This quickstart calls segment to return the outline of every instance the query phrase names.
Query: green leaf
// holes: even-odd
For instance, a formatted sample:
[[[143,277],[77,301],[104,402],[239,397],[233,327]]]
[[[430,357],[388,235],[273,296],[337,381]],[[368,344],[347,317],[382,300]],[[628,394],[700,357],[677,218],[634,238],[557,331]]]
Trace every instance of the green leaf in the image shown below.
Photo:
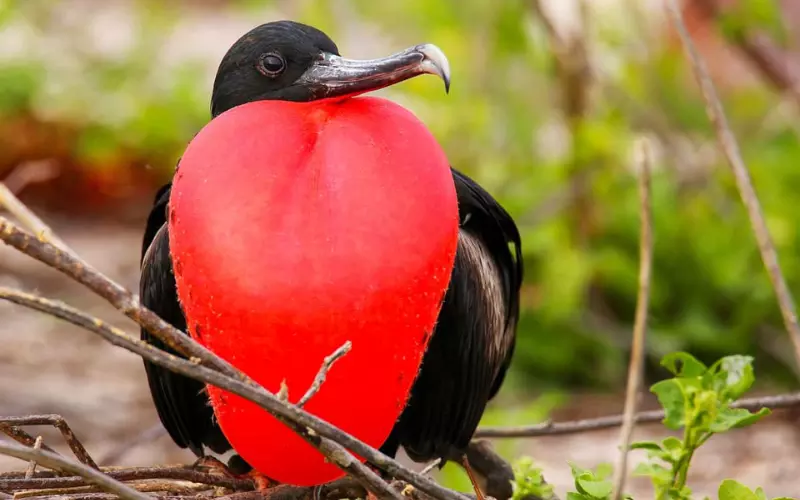
[[[709,431],[716,433],[721,433],[733,428],[739,428],[748,426],[756,422],[765,416],[771,413],[770,409],[764,408],[753,414],[749,410],[738,408],[722,408],[717,414],[715,420],[710,424]]]
[[[575,486],[581,496],[575,498],[598,499],[605,499],[611,495],[613,487],[611,481],[604,480],[605,477],[610,475],[613,471],[610,464],[600,464],[595,473],[588,469],[584,469],[569,461],[571,472],[575,482]]]
[[[571,469],[571,473],[574,480],[577,480],[581,475],[590,471],[586,469],[583,469],[573,462],[568,462],[569,465]]]
[[[596,466],[593,474],[596,479],[608,479],[612,477],[613,473],[613,465],[609,463],[601,463]]]
[[[726,479],[720,485],[718,492],[718,496],[719,500],[759,500],[759,497],[750,489],[734,480]]]
[[[684,394],[678,382],[674,379],[670,379],[658,382],[652,386],[650,390],[657,396],[665,412],[664,425],[671,429],[675,430],[679,429],[683,426],[685,421]]]
[[[592,498],[586,495],[574,492],[568,492],[567,495],[567,500],[593,500]]]
[[[522,457],[515,462],[513,469],[514,471],[514,480],[512,484],[513,493],[512,500],[518,500],[532,496],[545,499],[553,497],[553,489],[551,485],[545,483],[541,469],[536,467],[532,459],[528,457]]]
[[[673,450],[678,450],[683,449],[683,443],[680,439],[671,436],[666,438],[662,441],[662,445],[663,449],[672,451]]]
[[[640,441],[631,443],[630,448],[631,450],[640,449],[657,451],[661,451],[661,446],[659,443],[652,441]]]
[[[674,437],[668,437],[663,440],[662,445],[662,451],[658,458],[670,464],[676,464],[680,461],[682,456],[684,453],[684,442]]]
[[[724,357],[715,363],[709,371],[713,374],[714,388],[720,395],[720,399],[725,402],[733,401],[739,398],[751,387],[755,380],[754,372],[752,365],[754,359],[750,356],[733,355]]]
[[[653,478],[664,477],[669,480],[670,476],[669,469],[657,463],[651,463],[644,462],[637,464],[633,471],[633,475],[638,476],[647,476]]]
[[[707,370],[706,366],[689,353],[683,352],[677,352],[666,355],[661,361],[661,365],[668,369],[674,374],[681,377],[695,377],[703,375]]]
[[[707,431],[712,422],[714,421],[719,410],[719,396],[717,392],[710,390],[703,390],[695,393],[691,399],[691,407],[693,411],[691,421],[687,425],[701,431]]]
[[[576,480],[576,484],[580,492],[588,495],[593,498],[604,499],[611,495],[613,487],[611,481],[600,480],[593,478],[586,478],[590,474],[585,474]]]

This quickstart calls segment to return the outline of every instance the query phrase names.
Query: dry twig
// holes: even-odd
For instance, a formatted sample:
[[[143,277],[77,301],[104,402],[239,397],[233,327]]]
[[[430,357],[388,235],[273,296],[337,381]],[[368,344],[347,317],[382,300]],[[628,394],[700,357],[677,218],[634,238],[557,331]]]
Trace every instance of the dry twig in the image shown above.
[[[475,438],[509,438],[554,436],[601,430],[618,427],[624,422],[624,416],[621,414],[608,416],[564,422],[545,422],[540,424],[519,426],[497,427],[489,427],[479,428],[475,434]],[[800,406],[800,392],[781,395],[742,399],[731,404],[731,408],[744,408],[754,412],[764,408],[774,409],[791,408]],[[659,423],[665,418],[664,410],[651,410],[637,413],[635,419],[636,424]]]
[[[423,468],[420,472],[420,474],[425,475],[429,474],[431,471],[441,463],[441,458],[437,458]]]
[[[0,207],[4,207],[26,227],[34,233],[40,240],[48,242],[69,252],[69,247],[53,233],[52,229],[46,224],[34,213],[23,204],[13,193],[4,182],[0,182]]]
[[[206,473],[194,470],[191,466],[182,466],[134,467],[121,469],[117,468],[102,468],[101,471],[111,478],[121,482],[130,481],[140,481],[153,479],[182,481],[240,491],[248,491],[254,488],[253,482],[248,479],[239,479],[218,474]],[[49,471],[43,471],[34,474],[32,478],[26,478],[23,473],[19,472],[0,474],[0,491],[15,491],[35,489],[70,488],[83,486],[90,484],[83,477],[75,476],[60,477]]]
[[[105,474],[84,464],[74,461],[52,452],[41,449],[35,449],[13,443],[6,443],[0,442],[0,453],[28,461],[34,460],[41,465],[58,471],[69,472],[80,476],[125,500],[153,500],[148,496],[124,484],[111,478]]]
[[[21,417],[0,417],[0,431],[6,432],[10,436],[23,444],[30,446],[35,446],[36,439],[19,429],[20,426],[53,426],[61,433],[65,441],[80,462],[85,464],[95,469],[99,469],[97,465],[81,442],[75,435],[70,427],[62,416],[54,414],[48,414],[44,415],[29,415]],[[40,444],[45,450],[53,452],[53,450]],[[24,435],[31,439],[23,438]]]
[[[620,454],[614,472],[614,500],[621,499],[627,475],[627,458],[633,431],[642,382],[645,352],[645,340],[651,276],[653,239],[652,228],[652,210],[650,198],[651,185],[652,155],[649,143],[643,138],[637,145],[637,162],[639,181],[641,226],[640,237],[639,288],[638,293],[631,351],[622,426],[620,433]]]
[[[32,477],[36,470],[37,464],[35,460],[31,460],[25,473],[25,478],[28,479]],[[43,440],[42,436],[37,436],[34,444],[33,449],[37,450],[41,449]]]
[[[665,0],[667,8],[681,39],[686,55],[690,62],[696,80],[702,91],[708,115],[713,125],[722,150],[733,172],[741,198],[748,212],[753,231],[756,237],[761,256],[773,286],[783,316],[784,322],[794,345],[796,361],[800,364],[800,332],[794,299],[785,281],[776,251],[746,165],[741,155],[737,141],[728,123],[724,110],[704,61],[696,49],[683,21],[677,0]]]
[[[352,343],[348,340],[334,352],[325,358],[312,384],[302,398],[298,401],[297,406],[302,407],[318,392],[325,381],[328,373],[330,369],[336,361],[348,353],[352,347]]]
[[[0,417],[0,432],[10,437],[21,444],[33,447],[37,439],[17,426],[3,423],[3,417]],[[52,452],[56,451],[42,443],[41,448]]]

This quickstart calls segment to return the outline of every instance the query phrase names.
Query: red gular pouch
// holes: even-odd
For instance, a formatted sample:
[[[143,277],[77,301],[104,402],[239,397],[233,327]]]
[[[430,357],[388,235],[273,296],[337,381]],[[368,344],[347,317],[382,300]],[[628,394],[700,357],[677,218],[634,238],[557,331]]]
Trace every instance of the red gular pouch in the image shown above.
[[[454,263],[458,234],[458,205],[448,159],[430,132],[411,112],[388,100],[370,97],[306,103],[261,100],[232,108],[211,121],[191,142],[183,156],[173,184],[170,203],[169,236],[178,291],[191,336],[274,393],[286,382],[289,402],[296,403],[310,387],[325,358],[349,339],[353,349],[333,366],[319,392],[306,404],[305,409],[376,448],[383,444],[403,410],[436,321]],[[210,385],[208,391],[218,423],[235,450],[259,472],[279,482],[297,485],[317,485],[340,477],[344,474],[301,438],[260,407]]]

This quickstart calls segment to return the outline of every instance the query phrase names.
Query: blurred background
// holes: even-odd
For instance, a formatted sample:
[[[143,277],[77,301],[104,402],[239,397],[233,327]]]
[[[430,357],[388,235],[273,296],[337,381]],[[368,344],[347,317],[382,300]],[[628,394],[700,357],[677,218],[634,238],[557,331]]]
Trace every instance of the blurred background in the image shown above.
[[[518,346],[511,375],[483,421],[490,426],[597,416],[621,412],[637,286],[638,252],[638,199],[632,145],[639,135],[653,140],[656,160],[653,183],[655,250],[647,361],[648,385],[666,375],[657,365],[664,353],[686,349],[707,363],[730,353],[750,354],[756,358],[757,394],[797,389],[797,367],[734,180],[718,149],[699,93],[660,0],[406,0],[402,1],[318,0],[0,0],[0,177],[92,265],[136,291],[141,233],[155,190],[169,178],[186,143],[208,120],[211,83],[221,56],[238,37],[262,22],[289,17],[326,30],[346,57],[378,57],[423,41],[438,44],[450,58],[454,82],[448,96],[435,78],[418,78],[381,92],[412,110],[430,127],[457,168],[469,174],[496,196],[515,218],[522,232],[526,272]],[[800,143],[798,139],[800,89],[800,2],[793,0],[689,0],[683,4],[686,21],[713,74],[758,191],[791,289],[800,293]],[[188,452],[176,448],[157,422],[140,360],[78,329],[7,304],[0,304],[0,414],[57,413],[64,415],[98,462],[137,465],[192,461]],[[720,480],[729,476],[774,495],[800,495],[798,413],[783,410],[750,429],[715,438],[699,454],[689,483],[698,495],[715,495]],[[506,457],[531,454],[560,493],[570,485],[568,459],[586,468],[614,460],[618,430],[496,443]],[[0,248],[0,282],[65,300],[137,333],[136,326],[68,279],[7,248]],[[448,465],[441,475],[449,485],[465,488],[462,472]],[[646,481],[632,481],[630,490],[644,499],[651,494]],[[665,434],[658,425],[637,429],[636,439]],[[64,450],[55,432],[43,431],[47,443]],[[19,469],[23,464],[0,458],[0,470]]]

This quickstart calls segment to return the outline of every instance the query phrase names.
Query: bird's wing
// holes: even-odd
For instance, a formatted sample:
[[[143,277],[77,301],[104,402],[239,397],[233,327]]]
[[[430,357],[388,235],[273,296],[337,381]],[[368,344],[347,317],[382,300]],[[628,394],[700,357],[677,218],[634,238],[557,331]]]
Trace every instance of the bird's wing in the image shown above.
[[[455,265],[434,333],[425,355],[407,407],[400,419],[391,438],[403,446],[411,457],[419,461],[442,457],[451,459],[465,449],[471,439],[489,400],[497,393],[509,365],[514,349],[517,323],[519,315],[519,293],[523,272],[520,236],[514,221],[492,196],[464,174],[453,170],[459,206],[460,230]],[[509,244],[516,246],[513,253]]]
[[[489,395],[490,400],[499,390],[511,361],[516,343],[516,329],[520,312],[520,291],[524,273],[520,233],[515,222],[507,212],[489,193],[467,176],[453,169],[453,173],[459,202],[463,230],[477,235],[493,258],[501,274],[503,299],[505,303],[506,323],[503,335],[510,340],[510,346],[503,360]],[[513,255],[509,248],[509,244],[514,246]],[[470,220],[464,221],[468,216]]]
[[[152,396],[160,419],[174,441],[182,448],[188,447],[198,456],[204,456],[203,444],[222,454],[230,448],[213,419],[213,411],[209,403],[204,384],[193,379],[182,376],[145,361],[145,368]],[[178,300],[170,255],[166,219],[166,209],[168,204],[171,186],[168,184],[159,190],[147,221],[142,249],[140,285],[140,299],[143,305],[151,310],[164,320],[182,331],[186,332],[186,322]],[[141,339],[172,354],[179,355],[142,328]]]

